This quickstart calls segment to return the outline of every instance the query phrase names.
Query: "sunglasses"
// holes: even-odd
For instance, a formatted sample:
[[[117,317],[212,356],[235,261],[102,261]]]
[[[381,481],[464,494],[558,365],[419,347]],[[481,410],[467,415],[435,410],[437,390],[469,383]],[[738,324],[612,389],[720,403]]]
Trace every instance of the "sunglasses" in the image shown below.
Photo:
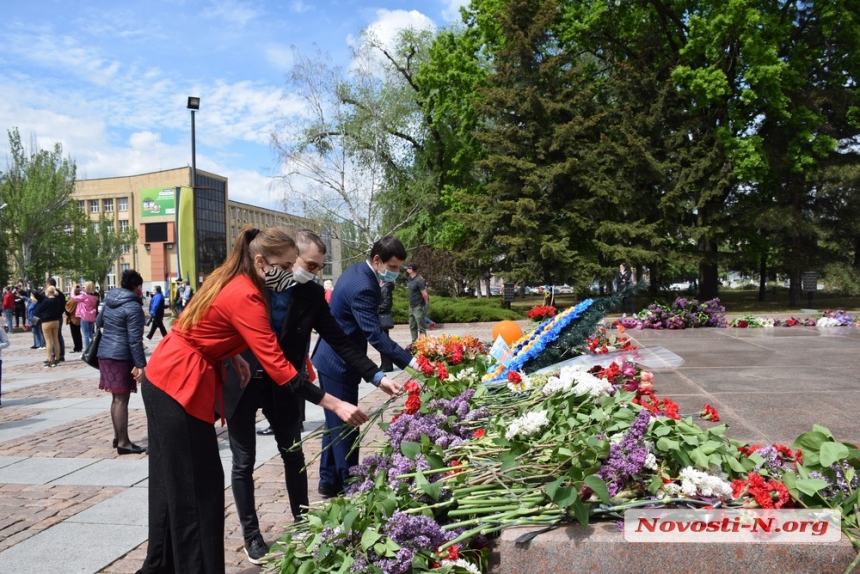
[[[302,259],[305,263],[308,271],[313,273],[321,269],[324,265],[313,261],[310,261],[299,255],[298,257]]]

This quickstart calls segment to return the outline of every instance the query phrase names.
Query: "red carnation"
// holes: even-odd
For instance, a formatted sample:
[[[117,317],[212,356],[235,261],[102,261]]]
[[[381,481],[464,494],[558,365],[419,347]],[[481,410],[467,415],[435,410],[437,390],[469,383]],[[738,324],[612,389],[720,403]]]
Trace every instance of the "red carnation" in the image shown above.
[[[449,378],[449,374],[443,362],[436,362],[436,374],[440,381],[443,381]]]
[[[474,432],[473,436],[475,439],[479,439],[484,437],[486,433],[485,429],[481,428],[479,429],[478,429]]]
[[[420,409],[421,403],[419,395],[415,394],[410,394],[406,402],[406,414],[413,414],[417,413]]]
[[[521,376],[518,372],[514,371],[509,371],[507,375],[507,378],[509,382],[515,383],[519,383],[523,380]]]

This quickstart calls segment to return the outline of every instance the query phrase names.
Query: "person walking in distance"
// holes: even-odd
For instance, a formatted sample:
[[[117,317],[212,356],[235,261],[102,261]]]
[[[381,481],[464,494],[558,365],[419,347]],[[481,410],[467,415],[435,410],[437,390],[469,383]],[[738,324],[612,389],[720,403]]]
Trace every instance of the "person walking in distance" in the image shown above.
[[[157,284],[154,288],[154,293],[150,302],[149,311],[151,322],[151,327],[147,336],[147,340],[151,340],[157,328],[164,338],[167,332],[163,322],[165,310],[165,301],[161,286]]]
[[[427,325],[426,318],[429,302],[429,296],[424,279],[418,273],[418,267],[416,263],[411,263],[405,266],[406,272],[410,279],[408,285],[409,313],[409,323],[412,340],[414,343],[419,337],[423,338],[426,334]]]

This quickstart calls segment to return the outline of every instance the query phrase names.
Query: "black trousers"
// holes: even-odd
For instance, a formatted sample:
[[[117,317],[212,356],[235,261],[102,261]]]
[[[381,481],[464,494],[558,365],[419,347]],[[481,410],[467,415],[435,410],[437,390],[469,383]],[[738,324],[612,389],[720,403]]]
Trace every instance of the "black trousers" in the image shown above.
[[[394,366],[392,360],[386,355],[381,353],[381,361],[380,368],[385,374],[394,370]],[[383,330],[388,336],[390,331],[391,330]]]
[[[295,520],[307,511],[308,502],[308,479],[304,470],[305,463],[304,454],[300,448],[289,452],[290,447],[301,441],[301,414],[303,400],[296,396],[288,387],[275,384],[266,374],[261,378],[253,378],[246,387],[228,423],[228,433],[232,456],[231,484],[244,539],[248,542],[260,533],[258,517],[256,511],[253,474],[256,451],[256,411],[261,408],[271,427],[284,465],[286,490]]]
[[[223,474],[214,425],[188,415],[179,403],[144,377],[141,388],[148,421],[149,497],[149,532],[147,555],[143,566],[139,572],[143,574],[167,574],[180,573],[221,574],[225,573],[224,526],[224,495]]]
[[[83,352],[83,344],[82,337],[81,328],[79,324],[69,323],[71,334],[73,341],[73,348],[74,352]]]
[[[167,332],[165,327],[163,323],[163,318],[154,317],[152,318],[151,327],[149,333],[147,336],[148,340],[152,338],[157,328],[161,333],[162,337],[166,336]]]

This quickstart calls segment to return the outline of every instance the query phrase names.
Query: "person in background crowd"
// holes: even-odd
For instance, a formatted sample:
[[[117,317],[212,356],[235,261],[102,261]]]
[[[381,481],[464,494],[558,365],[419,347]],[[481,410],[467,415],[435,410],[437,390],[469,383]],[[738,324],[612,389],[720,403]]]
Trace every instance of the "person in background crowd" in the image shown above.
[[[0,328],[0,406],[2,406],[2,350],[9,347],[11,343],[6,333]]]
[[[27,316],[27,305],[29,301],[29,292],[23,288],[22,282],[18,282],[15,287],[15,326],[18,327],[20,326],[26,329],[29,329],[29,324]]]
[[[73,353],[82,353],[83,347],[81,329],[81,320],[76,313],[78,304],[74,299],[74,294],[79,294],[81,289],[79,285],[75,285],[72,293],[65,303],[65,320],[70,329],[71,334],[73,341]]]
[[[381,328],[386,335],[390,337],[390,330],[393,326],[392,308],[393,304],[393,293],[395,286],[395,282],[390,282],[382,281],[380,286],[381,294],[380,304],[378,310],[380,317],[380,322]],[[381,355],[381,360],[380,369],[384,372],[388,373],[394,370],[394,365],[390,358],[386,355]],[[390,328],[387,327],[386,321],[391,318]]]
[[[345,333],[362,352],[366,352],[368,342],[384,356],[389,356],[394,363],[402,368],[409,366],[417,367],[417,360],[393,341],[381,330],[378,311],[381,298],[380,281],[393,282],[398,277],[400,268],[406,256],[405,246],[397,239],[387,235],[374,244],[366,260],[350,266],[338,280],[338,286],[331,299],[331,312]],[[338,420],[326,413],[318,492],[327,497],[337,496],[343,489],[349,476],[349,468],[358,464],[359,449],[354,447],[358,434],[354,431],[342,432]],[[358,404],[358,388],[363,374],[345,362],[328,342],[321,340],[313,357],[313,363],[318,371],[322,389],[352,404]]]
[[[624,293],[622,296],[621,304],[622,316],[626,318],[626,311],[629,306],[631,316],[635,315],[635,311],[632,299],[629,294],[624,292],[629,289],[632,284],[632,275],[626,263],[621,263],[619,266],[619,271],[614,281],[616,291]]]
[[[272,329],[266,290],[281,291],[289,281],[296,254],[295,241],[284,229],[272,228],[260,230],[246,227],[239,235],[226,262],[213,271],[154,352],[147,370],[136,370],[135,375],[141,382],[148,423],[149,449],[149,529],[147,555],[140,573],[185,572],[224,573],[224,478],[213,419],[213,405],[223,414],[223,361],[230,360],[229,368],[235,370],[241,388],[247,385],[251,376],[249,363],[239,354],[248,349],[259,359],[262,368],[277,386],[289,385],[282,392],[293,392],[308,384],[307,376],[287,361]],[[326,394],[320,398],[320,405],[336,412],[338,417],[352,426],[368,421],[368,416],[356,407]]]
[[[177,317],[180,315],[184,308],[185,301],[184,297],[185,285],[185,281],[179,281],[175,291],[174,304],[175,312]]]
[[[58,334],[64,311],[64,306],[59,297],[56,287],[50,285],[46,288],[44,297],[35,290],[31,291],[37,299],[41,298],[36,314],[46,341],[47,359],[44,364],[47,369],[59,365],[60,351],[60,346]]]
[[[323,285],[325,301],[330,304],[332,296],[333,290],[333,285],[332,280],[325,280]]]
[[[65,344],[62,329],[62,321],[60,320],[57,336],[59,341],[59,357],[56,362],[65,362]],[[66,296],[56,287],[56,280],[52,277],[47,279],[45,285],[45,289],[50,286],[54,287],[57,299],[58,299],[62,308],[65,309]],[[31,290],[31,294],[41,301],[44,296],[43,294],[36,291]],[[43,334],[44,332],[44,325],[43,327]]]
[[[83,348],[87,348],[94,334],[95,321],[96,321],[99,303],[99,297],[95,292],[94,285],[92,281],[85,282],[82,292],[76,285],[76,290],[71,297],[77,304],[75,314],[80,320],[81,329],[83,337]]]
[[[42,329],[42,328],[36,313],[40,304],[36,298],[32,296],[27,298],[28,302],[27,311],[28,320],[33,336],[34,345],[30,349],[46,349],[46,343]]]
[[[418,273],[418,267],[415,263],[411,263],[404,267],[410,279],[408,285],[409,313],[409,323],[412,340],[413,343],[420,337],[426,336],[427,324],[426,318],[429,304],[429,296],[424,279]]]
[[[185,309],[189,305],[191,298],[193,294],[193,288],[189,285],[187,281],[183,281],[183,287],[181,299],[182,299],[182,308]]]
[[[315,404],[324,393],[316,387],[310,387],[314,392],[309,395],[287,392],[256,366],[260,361],[247,351],[243,355],[251,364],[253,376],[250,382],[243,390],[232,371],[228,377],[224,392],[230,446],[233,454],[232,488],[245,542],[245,550],[250,562],[257,564],[269,550],[260,532],[255,506],[253,471],[255,463],[256,436],[254,432],[257,412],[261,407],[272,428],[283,462],[286,488],[294,520],[300,520],[308,507],[308,479],[305,470],[305,458],[300,446],[304,404],[307,399]],[[307,370],[307,356],[312,332],[316,330],[321,338],[329,342],[346,361],[361,372],[367,381],[379,380],[379,387],[393,393],[398,384],[384,377],[373,362],[352,343],[331,315],[329,306],[325,301],[323,288],[313,280],[324,265],[326,247],[321,238],[311,230],[299,230],[295,237],[298,253],[291,281],[280,291],[270,290],[271,324],[284,355],[297,370]]]
[[[140,297],[143,280],[139,273],[132,269],[127,269],[122,272],[119,288],[112,289],[106,294],[103,310],[97,315],[96,323],[102,330],[102,336],[98,351],[100,380],[99,388],[112,394],[111,417],[114,433],[113,446],[119,455],[146,453],[146,449],[131,442],[128,433],[128,405],[131,392],[137,392],[137,384],[132,372],[142,369],[147,365],[141,342],[143,335],[144,317]]]
[[[154,293],[150,302],[149,311],[151,319],[151,327],[147,336],[147,340],[151,340],[157,328],[164,338],[167,332],[163,322],[165,308],[165,301],[161,286],[157,284],[154,288]]]
[[[13,319],[15,307],[15,296],[13,293],[13,288],[10,286],[6,286],[3,291],[2,304],[2,309],[5,320],[5,329],[7,333],[11,333],[13,330]]]

